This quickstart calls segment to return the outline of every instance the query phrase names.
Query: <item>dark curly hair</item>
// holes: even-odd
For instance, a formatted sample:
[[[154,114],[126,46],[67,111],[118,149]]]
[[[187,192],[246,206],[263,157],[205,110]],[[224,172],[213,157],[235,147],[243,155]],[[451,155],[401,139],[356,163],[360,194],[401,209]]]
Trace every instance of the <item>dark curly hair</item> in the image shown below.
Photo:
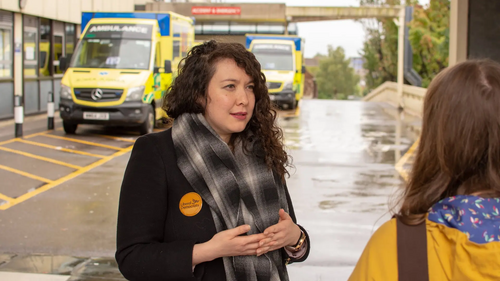
[[[266,79],[261,70],[260,64],[252,53],[246,50],[243,45],[236,43],[223,43],[212,40],[192,48],[186,57],[180,62],[178,75],[173,84],[168,90],[168,94],[164,100],[162,108],[166,111],[169,117],[174,119],[185,113],[204,114],[207,101],[207,92],[209,83],[216,71],[215,64],[223,59],[233,59],[238,66],[245,70],[246,74],[253,78],[254,85],[255,105],[253,115],[243,132],[232,135],[231,144],[237,140],[242,141],[243,147],[247,148],[248,139],[239,136],[251,131],[258,139],[263,148],[266,165],[272,170],[278,173],[284,182],[285,175],[289,175],[287,169],[289,165],[288,156],[283,146],[283,132],[275,123],[277,113],[270,100],[266,83]]]

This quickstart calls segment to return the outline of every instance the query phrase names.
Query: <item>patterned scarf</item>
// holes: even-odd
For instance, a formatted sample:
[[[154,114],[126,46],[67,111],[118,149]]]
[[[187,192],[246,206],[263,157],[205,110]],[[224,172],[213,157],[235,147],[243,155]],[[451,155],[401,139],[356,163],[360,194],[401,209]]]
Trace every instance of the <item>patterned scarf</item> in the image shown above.
[[[264,154],[261,146],[249,135],[249,156],[244,152],[241,142],[236,142],[233,155],[229,147],[209,125],[202,114],[184,114],[175,119],[172,129],[172,135],[177,157],[177,165],[193,188],[209,206],[218,232],[246,224],[250,225],[251,229],[248,234],[262,233],[266,228],[278,222],[280,207],[289,212],[284,187],[279,177],[268,169],[263,158],[255,156]],[[288,274],[284,265],[281,251],[277,250],[260,256],[246,256],[224,257],[223,259],[227,280],[250,281],[288,281]]]

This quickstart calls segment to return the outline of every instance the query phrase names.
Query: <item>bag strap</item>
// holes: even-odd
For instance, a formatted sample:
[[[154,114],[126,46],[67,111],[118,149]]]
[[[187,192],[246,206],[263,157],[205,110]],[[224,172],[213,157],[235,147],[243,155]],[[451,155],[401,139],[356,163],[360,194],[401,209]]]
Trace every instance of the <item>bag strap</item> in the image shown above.
[[[414,226],[406,225],[396,216],[397,226],[397,244],[398,266],[398,277],[400,281],[429,281],[428,259],[427,252],[427,238],[425,221],[422,223]]]

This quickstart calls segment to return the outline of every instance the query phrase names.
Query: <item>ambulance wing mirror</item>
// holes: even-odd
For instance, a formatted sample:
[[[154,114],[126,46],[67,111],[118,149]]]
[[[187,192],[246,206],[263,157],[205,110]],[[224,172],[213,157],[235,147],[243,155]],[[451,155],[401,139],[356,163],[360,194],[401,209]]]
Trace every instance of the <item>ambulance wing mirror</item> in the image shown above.
[[[172,64],[170,60],[165,60],[164,65],[164,73],[167,74],[172,73]]]
[[[68,68],[68,60],[65,56],[61,56],[63,57],[60,57],[59,64],[59,69],[63,72],[65,72]]]
[[[302,66],[302,74],[306,73],[306,67],[304,66]]]

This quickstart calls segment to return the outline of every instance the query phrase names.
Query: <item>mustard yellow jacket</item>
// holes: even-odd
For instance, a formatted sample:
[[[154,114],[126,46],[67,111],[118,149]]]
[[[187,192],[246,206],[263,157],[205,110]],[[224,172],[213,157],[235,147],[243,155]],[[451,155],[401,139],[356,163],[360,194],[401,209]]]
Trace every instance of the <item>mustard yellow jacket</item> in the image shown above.
[[[474,280],[489,281],[500,280],[500,242],[490,242],[486,244],[478,244],[470,241],[465,233],[453,228],[431,221],[426,219],[427,235],[427,244],[429,275],[430,281],[438,281],[455,280],[459,281]],[[397,252],[397,243],[396,220],[392,219],[380,227],[372,236],[362,254],[351,276],[348,281],[398,281]]]

